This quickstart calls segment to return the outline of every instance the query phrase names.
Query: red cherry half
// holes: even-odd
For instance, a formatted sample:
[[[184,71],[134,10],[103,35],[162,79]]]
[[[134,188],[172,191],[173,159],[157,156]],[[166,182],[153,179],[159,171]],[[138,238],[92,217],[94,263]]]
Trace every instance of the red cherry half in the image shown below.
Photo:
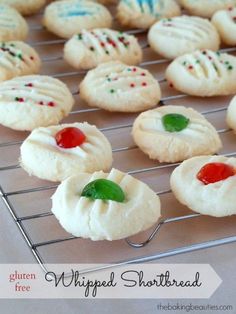
[[[79,146],[83,144],[86,138],[85,134],[79,129],[75,127],[68,127],[59,131],[55,136],[56,141],[58,146],[64,148],[71,148]]]
[[[225,180],[230,177],[235,175],[236,173],[235,169],[231,166],[227,164],[221,163],[208,163],[201,168],[197,175],[197,179],[204,183],[206,185],[218,182],[224,180]]]

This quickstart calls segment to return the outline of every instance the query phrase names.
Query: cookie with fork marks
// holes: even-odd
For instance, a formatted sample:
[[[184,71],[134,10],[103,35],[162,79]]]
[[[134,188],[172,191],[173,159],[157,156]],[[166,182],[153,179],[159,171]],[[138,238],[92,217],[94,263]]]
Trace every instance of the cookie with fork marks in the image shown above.
[[[132,35],[104,28],[102,29],[95,29],[91,31],[87,30],[82,30],[79,34],[75,35],[65,44],[64,51],[64,57],[66,61],[76,69],[90,69],[95,67],[100,63],[117,60],[125,63],[128,65],[136,65],[140,63],[142,59],[142,50],[136,38]]]
[[[198,49],[209,49],[215,51],[219,50],[220,44],[220,38],[218,33],[215,27],[206,19],[198,17],[195,17],[184,15],[167,19],[163,19],[152,26],[149,31],[148,36],[148,41],[152,49],[159,54],[164,57],[169,59],[173,59],[186,53],[191,52]]]
[[[110,13],[106,7],[98,3],[92,1],[82,0],[63,0],[54,2],[48,5],[45,10],[43,21],[44,26],[50,31],[60,37],[69,38],[83,29],[92,29],[98,27],[111,27],[112,22],[112,18]]]
[[[181,13],[179,5],[173,0],[121,0],[117,8],[117,18],[121,25],[126,26],[139,28],[146,29],[150,27],[154,23],[159,20],[163,18],[168,18],[180,15]]]
[[[56,124],[64,117],[68,115],[74,103],[74,100],[71,93],[65,84],[57,79],[48,76],[40,75],[28,75],[11,79],[0,84],[0,124],[16,130],[29,131],[41,126],[46,126]]]
[[[27,44],[23,42],[19,41],[10,41],[8,42],[0,42],[0,82],[11,79],[11,78],[19,76],[33,74],[37,74],[39,71],[41,63],[39,56],[35,50]]]
[[[158,81],[153,77],[149,71],[136,66],[128,66],[125,64],[118,61],[113,61],[101,64],[96,68],[89,71],[80,85],[80,97],[88,103],[88,105],[98,107],[109,111],[126,112],[136,112],[152,108],[159,103],[161,96],[161,90]]]
[[[24,18],[13,8],[7,5],[1,4],[0,5],[0,41],[21,40],[25,40],[28,34],[28,26]]]
[[[199,50],[192,53],[186,54],[175,59],[167,68],[166,73],[166,77],[171,86],[184,93],[195,96],[205,97],[235,94],[236,92],[236,57],[225,53],[215,52],[208,50]]]

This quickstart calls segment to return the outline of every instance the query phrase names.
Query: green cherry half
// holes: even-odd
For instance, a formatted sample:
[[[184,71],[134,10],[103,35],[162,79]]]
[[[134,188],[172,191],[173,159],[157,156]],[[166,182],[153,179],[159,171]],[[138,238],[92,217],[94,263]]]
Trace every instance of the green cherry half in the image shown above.
[[[97,179],[87,184],[84,188],[81,195],[82,196],[89,198],[93,200],[97,199],[106,200],[110,200],[122,203],[125,199],[125,195],[123,191],[120,187],[120,186],[113,182],[113,181],[105,179]]]
[[[185,129],[188,125],[190,121],[188,118],[183,115],[175,113],[171,114],[167,114],[162,117],[162,123],[166,131],[171,132],[179,132]]]

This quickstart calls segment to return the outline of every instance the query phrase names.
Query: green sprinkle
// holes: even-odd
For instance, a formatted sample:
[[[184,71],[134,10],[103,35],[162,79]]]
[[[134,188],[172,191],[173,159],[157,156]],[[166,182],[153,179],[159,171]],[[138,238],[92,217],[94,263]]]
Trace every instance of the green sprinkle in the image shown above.
[[[181,64],[185,66],[187,63],[186,61],[185,61]]]
[[[200,62],[200,60],[196,60],[196,63],[199,64]]]
[[[225,61],[225,64],[228,65],[229,65],[229,61]]]
[[[233,70],[233,66],[231,65],[229,65],[227,69],[229,70]]]
[[[190,121],[188,118],[183,115],[174,113],[172,114],[167,114],[162,117],[162,122],[164,127],[167,132],[179,132],[185,129],[188,125]]]
[[[219,51],[215,53],[218,55],[219,57],[221,54]]]
[[[106,50],[105,53],[109,55],[109,51]]]
[[[78,35],[78,39],[81,40],[83,39],[83,37],[81,33],[79,34]]]
[[[110,93],[115,93],[115,90],[114,89],[110,89]]]
[[[95,47],[93,47],[88,48],[92,51],[96,50],[93,48]]]
[[[81,196],[86,197],[92,200],[100,199],[106,201],[106,200],[110,200],[122,203],[125,201],[125,195],[123,191],[119,185],[114,182],[110,180],[104,179],[97,179],[87,184],[84,188],[82,192]]]
[[[216,71],[218,71],[218,69],[215,63],[213,63],[213,66]]]

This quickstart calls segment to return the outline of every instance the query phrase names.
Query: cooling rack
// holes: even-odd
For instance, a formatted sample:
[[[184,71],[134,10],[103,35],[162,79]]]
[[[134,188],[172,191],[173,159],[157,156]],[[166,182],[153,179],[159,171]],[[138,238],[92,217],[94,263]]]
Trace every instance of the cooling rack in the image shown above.
[[[114,167],[127,172],[147,183],[161,197],[163,217],[153,228],[129,239],[117,241],[101,241],[95,242],[74,237],[64,231],[50,211],[50,198],[58,185],[29,176],[18,166],[19,148],[27,133],[13,131],[0,126],[0,196],[7,208],[33,255],[44,271],[47,271],[45,264],[52,263],[110,263],[116,265],[154,261],[161,258],[235,242],[236,238],[235,229],[236,217],[216,218],[204,216],[194,213],[176,201],[169,187],[169,178],[172,171],[178,164],[162,164],[148,159],[134,144],[130,135],[131,125],[137,114],[131,114],[109,113],[97,108],[90,108],[79,99],[78,85],[86,72],[74,70],[63,61],[62,51],[65,40],[56,38],[40,26],[41,13],[29,19],[30,31],[29,43],[36,48],[41,56],[43,65],[41,73],[61,79],[69,86],[76,100],[76,104],[72,112],[63,122],[87,121],[96,125],[108,138],[112,144],[114,157]],[[210,122],[216,127],[224,144],[221,154],[228,156],[236,156],[236,137],[231,130],[226,127],[225,120],[226,110],[231,97],[217,97],[209,99],[202,99],[181,94],[169,87],[164,77],[164,72],[168,61],[158,56],[151,51],[146,41],[146,34],[141,30],[132,30],[128,32],[137,35],[144,52],[144,59],[141,66],[151,71],[161,85],[162,93],[162,99],[160,105],[174,104],[192,107],[205,115]],[[236,48],[226,48],[222,50],[236,55]]]

